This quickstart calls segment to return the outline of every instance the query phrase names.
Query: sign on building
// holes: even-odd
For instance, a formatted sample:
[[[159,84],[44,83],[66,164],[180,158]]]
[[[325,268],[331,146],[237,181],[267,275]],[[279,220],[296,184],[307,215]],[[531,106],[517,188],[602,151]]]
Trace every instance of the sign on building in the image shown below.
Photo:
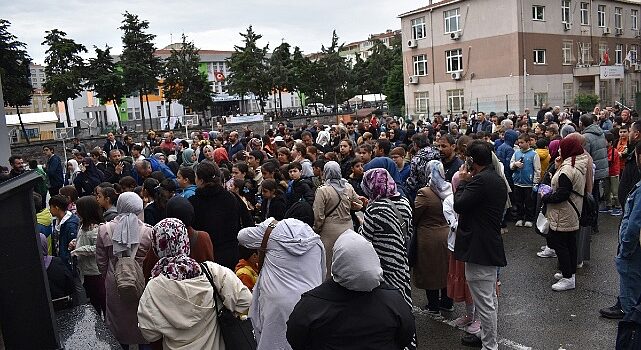
[[[624,77],[624,66],[618,66],[614,65],[612,66],[600,66],[600,79],[623,79]]]

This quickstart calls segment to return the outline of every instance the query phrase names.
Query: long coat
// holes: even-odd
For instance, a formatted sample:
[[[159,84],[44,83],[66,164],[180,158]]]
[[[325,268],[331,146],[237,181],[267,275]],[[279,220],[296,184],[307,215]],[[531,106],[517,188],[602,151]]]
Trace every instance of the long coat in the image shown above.
[[[449,226],[443,214],[443,207],[440,198],[428,187],[424,187],[418,192],[413,213],[413,220],[416,228],[417,240],[417,260],[412,272],[414,283],[417,288],[431,290],[441,289],[447,287],[448,261],[448,248],[447,241],[449,230]]]

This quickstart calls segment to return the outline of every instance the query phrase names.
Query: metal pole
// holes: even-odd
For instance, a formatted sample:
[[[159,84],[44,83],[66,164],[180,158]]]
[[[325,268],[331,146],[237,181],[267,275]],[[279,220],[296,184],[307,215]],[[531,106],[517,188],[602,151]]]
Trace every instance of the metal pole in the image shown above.
[[[0,78],[0,164],[7,166],[9,166],[8,159],[10,156],[11,151],[10,150],[9,137],[4,108],[4,102],[2,88],[2,83]]]

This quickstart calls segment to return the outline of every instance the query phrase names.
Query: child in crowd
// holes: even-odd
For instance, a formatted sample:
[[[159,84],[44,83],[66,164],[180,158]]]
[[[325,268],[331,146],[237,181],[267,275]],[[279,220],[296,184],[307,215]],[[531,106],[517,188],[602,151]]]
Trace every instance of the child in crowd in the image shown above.
[[[59,190],[59,194],[64,196],[67,198],[68,204],[68,208],[66,208],[66,209],[74,214],[76,214],[76,207],[75,203],[78,198],[79,198],[78,193],[75,187],[70,185],[66,186],[64,186]]]
[[[119,195],[116,190],[112,187],[100,187],[100,186],[96,188],[96,199],[99,205],[103,211],[102,215],[105,222],[108,222],[114,219],[117,215],[116,203]]]
[[[410,173],[410,167],[409,162],[405,162],[406,150],[402,147],[396,147],[390,151],[390,157],[396,165],[397,169],[399,173],[400,181],[401,183],[405,183]]]
[[[312,167],[314,175],[311,179],[312,182],[314,186],[314,188],[318,188],[323,183],[322,181],[322,177],[324,166],[326,162],[323,160],[317,160],[312,163]]]
[[[236,275],[249,290],[253,292],[253,288],[256,283],[258,276],[258,251],[241,246],[239,246],[239,254],[241,258],[235,268]]]
[[[620,171],[620,165],[621,163],[619,153],[614,144],[616,140],[614,135],[610,133],[606,133],[606,139],[608,143],[608,155],[609,175],[604,183],[605,186],[603,199],[604,197],[606,204],[606,209],[599,212],[610,212],[611,215],[616,216],[622,215],[622,210],[618,198],[619,177]]]
[[[364,172],[363,164],[364,164],[362,160],[357,158],[352,161],[351,166],[351,173],[349,176],[348,181],[355,191],[359,196],[366,196],[361,187],[361,183],[363,178]]]
[[[315,195],[311,181],[309,178],[302,178],[302,166],[298,161],[293,161],[287,166],[290,180],[287,191],[287,208],[291,207],[296,202],[303,200],[312,205],[313,205]]]
[[[286,209],[286,201],[280,186],[274,179],[264,179],[261,185],[262,202],[260,205],[260,210],[261,222],[271,217],[277,220],[283,220]]]
[[[179,192],[182,197],[188,198],[194,195],[196,190],[195,179],[195,173],[192,167],[182,167],[178,170],[177,177],[177,182],[179,187],[181,191]]]
[[[68,210],[69,204],[68,198],[60,194],[50,198],[49,203],[49,210],[53,218],[53,230],[52,249],[55,256],[59,256],[62,260],[65,266],[71,269],[71,260],[70,253],[68,248],[71,241],[76,238],[79,226],[79,219],[75,214]]]
[[[532,227],[533,225],[535,210],[534,195],[532,189],[534,185],[539,183],[541,176],[541,165],[539,156],[529,145],[530,138],[528,134],[521,134],[518,139],[518,143],[519,149],[514,152],[510,162],[510,167],[513,171],[512,177],[514,184],[514,191],[515,205],[517,209],[516,226]]]
[[[539,156],[541,165],[541,180],[548,168],[551,161],[550,157],[551,158],[548,147],[549,147],[549,141],[545,138],[541,138],[536,141],[536,152]]]
[[[126,177],[122,177],[119,181],[119,184],[121,187],[122,192],[133,192],[137,185],[136,181],[133,177],[129,176],[124,176]]]

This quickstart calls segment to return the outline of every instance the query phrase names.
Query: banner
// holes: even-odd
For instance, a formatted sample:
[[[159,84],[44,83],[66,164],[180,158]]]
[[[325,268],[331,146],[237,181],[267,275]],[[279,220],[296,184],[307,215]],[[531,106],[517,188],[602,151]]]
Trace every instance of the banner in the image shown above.
[[[600,79],[604,80],[619,79],[623,79],[624,77],[624,66],[618,66],[614,65],[616,66],[600,66]]]
[[[260,114],[256,115],[248,115],[230,116],[226,117],[226,120],[227,124],[236,124],[240,123],[257,122],[263,122],[264,120],[264,115]]]

